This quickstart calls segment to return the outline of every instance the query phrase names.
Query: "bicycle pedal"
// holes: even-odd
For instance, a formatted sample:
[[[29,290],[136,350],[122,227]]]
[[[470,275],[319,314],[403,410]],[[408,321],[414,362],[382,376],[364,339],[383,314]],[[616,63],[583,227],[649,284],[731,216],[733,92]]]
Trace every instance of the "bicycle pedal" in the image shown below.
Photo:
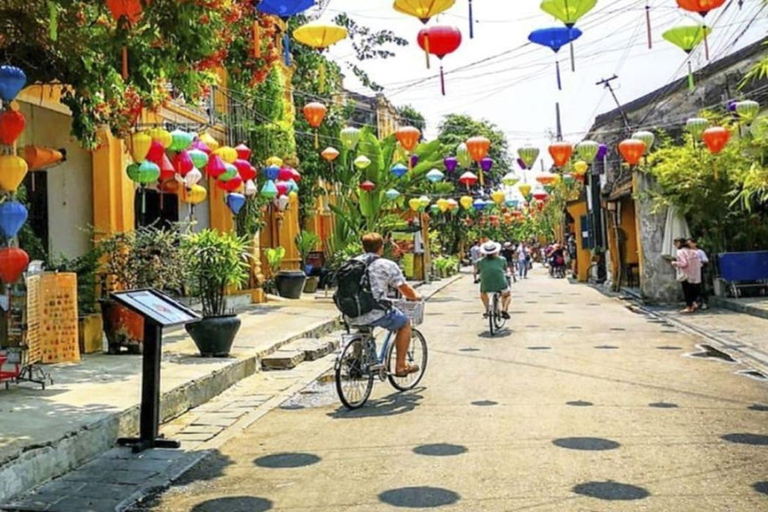
[[[373,372],[377,372],[385,368],[383,364],[377,364],[369,367],[368,370],[373,373]]]

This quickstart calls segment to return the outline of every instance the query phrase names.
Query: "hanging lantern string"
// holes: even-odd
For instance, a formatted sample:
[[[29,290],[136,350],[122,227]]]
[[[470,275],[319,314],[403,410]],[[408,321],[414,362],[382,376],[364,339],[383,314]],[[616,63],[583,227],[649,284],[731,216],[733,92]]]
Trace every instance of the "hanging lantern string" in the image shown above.
[[[645,12],[646,16],[647,36],[648,45],[648,49],[653,49],[652,38],[651,15],[651,7],[649,1],[650,0],[646,0]]]
[[[444,68],[442,63],[441,61],[440,68],[440,75],[441,87],[442,95],[446,97],[446,90],[445,81]]]
[[[474,39],[474,26],[473,5],[473,0],[468,0],[469,6],[469,27],[470,39]]]
[[[569,45],[570,51],[570,55],[572,72],[576,72],[575,61],[575,56],[574,43],[572,40]]]
[[[562,90],[562,84],[560,67],[559,60],[556,54],[556,75],[558,90]]]

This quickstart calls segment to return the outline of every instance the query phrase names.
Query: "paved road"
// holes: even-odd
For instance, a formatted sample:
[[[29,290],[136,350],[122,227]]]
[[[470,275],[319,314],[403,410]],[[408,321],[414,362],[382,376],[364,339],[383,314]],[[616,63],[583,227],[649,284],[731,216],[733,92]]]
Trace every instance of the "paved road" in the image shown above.
[[[744,367],[710,358],[684,356],[696,352],[699,340],[639,314],[585,286],[550,279],[539,272],[526,282],[515,284],[512,328],[500,337],[489,338],[470,279],[466,277],[435,296],[423,328],[431,347],[430,367],[421,389],[399,396],[385,384],[377,384],[369,407],[351,414],[340,409],[328,385],[318,384],[258,421],[145,509],[156,511],[230,512],[291,511],[366,511],[443,508],[460,511],[753,511],[768,510],[768,390],[766,383],[735,373]]]

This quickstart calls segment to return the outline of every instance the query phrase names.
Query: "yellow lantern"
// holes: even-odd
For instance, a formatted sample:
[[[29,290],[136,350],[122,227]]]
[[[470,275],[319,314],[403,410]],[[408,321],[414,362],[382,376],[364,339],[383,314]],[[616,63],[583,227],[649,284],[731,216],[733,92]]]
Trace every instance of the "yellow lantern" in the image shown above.
[[[183,197],[186,202],[191,205],[197,205],[205,201],[207,197],[207,190],[200,185],[194,185],[189,189],[187,190]]]
[[[224,162],[232,164],[238,157],[237,151],[233,148],[229,146],[223,146],[212,152],[219,156]]]
[[[395,10],[402,13],[413,16],[425,23],[431,18],[449,9],[455,4],[455,0],[395,0],[394,5]]]
[[[448,200],[441,198],[436,203],[439,209],[442,213],[444,213],[449,210],[449,205]]]
[[[473,198],[469,196],[465,196],[461,197],[460,202],[461,206],[466,210],[472,209],[473,205]]]
[[[205,132],[199,135],[200,141],[204,143],[213,153],[218,149],[219,149],[220,145],[209,133]]]
[[[280,168],[283,164],[283,160],[278,157],[274,156],[269,158],[268,158],[266,162],[267,166],[272,166]]]
[[[170,133],[166,130],[162,128],[154,128],[150,130],[149,129],[148,134],[152,140],[156,141],[161,144],[164,149],[166,149],[170,146],[172,141],[172,137]],[[144,159],[138,160],[136,162],[143,160]]]
[[[506,194],[502,191],[498,190],[494,191],[491,195],[492,200],[498,205],[500,205],[504,202],[506,198]]]
[[[0,190],[15,193],[22,182],[28,171],[28,164],[24,159],[16,155],[4,155],[0,157]]]
[[[520,184],[518,188],[521,194],[525,197],[529,196],[531,192],[532,188],[531,185],[527,184]]]
[[[328,24],[313,22],[297,28],[293,33],[294,38],[298,41],[303,44],[319,50],[323,50],[340,41],[346,38],[348,33],[346,28],[333,24]]]
[[[425,195],[424,195],[419,198],[420,204],[420,206],[424,209],[425,209],[429,206],[431,202],[429,198]]]
[[[421,202],[419,198],[411,198],[408,203],[410,208],[413,212],[417,212],[420,208],[421,206]]]
[[[131,135],[131,155],[134,161],[137,163],[144,161],[149,151],[153,140],[151,136],[145,132],[139,132]]]
[[[577,161],[577,162],[573,164],[573,166],[575,173],[579,176],[583,176],[587,173],[589,166],[586,162],[582,160],[583,161]]]

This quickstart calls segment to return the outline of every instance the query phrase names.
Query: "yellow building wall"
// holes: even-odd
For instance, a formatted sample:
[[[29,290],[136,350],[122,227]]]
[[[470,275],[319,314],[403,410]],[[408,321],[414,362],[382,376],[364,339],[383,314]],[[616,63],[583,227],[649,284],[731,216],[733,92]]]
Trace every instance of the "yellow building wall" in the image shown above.
[[[588,271],[591,264],[591,250],[583,248],[581,233],[587,229],[587,226],[581,226],[581,217],[588,213],[586,200],[579,202],[568,204],[567,210],[570,215],[574,219],[577,250],[576,258],[577,262],[577,277],[580,282],[586,282],[588,279]]]
[[[621,201],[621,226],[626,236],[624,259],[626,264],[637,264],[639,261],[637,235],[637,225],[635,205],[635,201],[630,197],[624,197]]]

